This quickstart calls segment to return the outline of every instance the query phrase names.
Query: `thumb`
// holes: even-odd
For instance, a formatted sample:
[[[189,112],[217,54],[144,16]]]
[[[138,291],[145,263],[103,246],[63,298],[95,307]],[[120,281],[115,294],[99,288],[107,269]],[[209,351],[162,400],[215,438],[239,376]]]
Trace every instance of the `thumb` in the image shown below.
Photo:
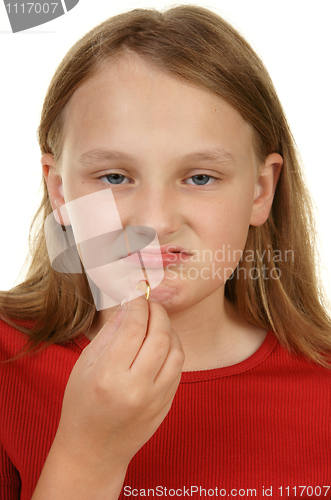
[[[85,355],[88,355],[89,360],[89,364],[94,363],[101,353],[113,336],[121,324],[123,320],[130,301],[140,296],[144,295],[143,291],[137,290],[130,294],[129,298],[123,300],[121,305],[113,312],[111,314],[104,325],[97,334],[88,346],[84,349]]]

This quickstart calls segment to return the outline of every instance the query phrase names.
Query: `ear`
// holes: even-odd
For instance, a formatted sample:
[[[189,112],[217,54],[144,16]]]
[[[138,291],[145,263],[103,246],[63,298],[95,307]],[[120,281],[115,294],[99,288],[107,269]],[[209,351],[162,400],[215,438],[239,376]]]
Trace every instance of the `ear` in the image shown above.
[[[42,156],[41,160],[42,168],[45,179],[47,186],[51,204],[54,212],[54,216],[56,220],[59,224],[67,226],[71,224],[66,208],[63,191],[62,179],[59,173],[56,163],[52,154],[47,153]]]
[[[283,163],[283,157],[277,153],[271,153],[265,160],[264,165],[255,184],[254,200],[252,210],[250,225],[255,226],[262,225],[267,219],[269,215],[273,201],[275,191],[281,170]]]

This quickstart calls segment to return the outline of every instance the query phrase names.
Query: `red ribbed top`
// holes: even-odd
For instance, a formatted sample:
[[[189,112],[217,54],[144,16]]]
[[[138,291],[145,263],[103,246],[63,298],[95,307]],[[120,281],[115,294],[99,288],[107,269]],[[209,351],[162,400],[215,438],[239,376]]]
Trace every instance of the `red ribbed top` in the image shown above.
[[[314,364],[301,355],[290,354],[280,346],[273,332],[268,332],[264,342],[256,352],[243,362],[227,367],[200,371],[184,372],[170,412],[151,439],[142,447],[130,463],[120,498],[163,497],[219,498],[235,496],[245,498],[331,498],[331,371]],[[62,399],[71,369],[89,340],[82,333],[73,341],[51,346],[39,353],[0,367],[0,500],[30,499],[55,435],[60,416]],[[25,336],[5,323],[0,321],[0,345],[1,361],[16,354],[26,342]],[[304,490],[300,486],[310,487]]]

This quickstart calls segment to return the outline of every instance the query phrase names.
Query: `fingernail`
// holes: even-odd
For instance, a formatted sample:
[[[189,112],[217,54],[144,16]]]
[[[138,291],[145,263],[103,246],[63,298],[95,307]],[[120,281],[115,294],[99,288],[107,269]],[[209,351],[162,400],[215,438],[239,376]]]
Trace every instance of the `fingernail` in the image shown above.
[[[121,309],[122,310],[127,308],[128,304],[128,299],[123,299],[122,301],[119,309]]]
[[[128,307],[129,302],[130,302],[134,299],[140,296],[145,296],[145,294],[140,290],[136,290],[130,294],[128,298],[124,298],[121,303],[121,309]]]

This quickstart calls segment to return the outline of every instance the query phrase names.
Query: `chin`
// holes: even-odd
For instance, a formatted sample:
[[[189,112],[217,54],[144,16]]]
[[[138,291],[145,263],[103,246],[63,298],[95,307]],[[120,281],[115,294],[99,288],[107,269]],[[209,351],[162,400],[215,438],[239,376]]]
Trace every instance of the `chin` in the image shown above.
[[[169,305],[173,305],[177,304],[180,296],[180,290],[178,286],[174,283],[167,280],[163,280],[162,283],[150,291],[150,297],[155,299],[163,305],[165,306]]]

